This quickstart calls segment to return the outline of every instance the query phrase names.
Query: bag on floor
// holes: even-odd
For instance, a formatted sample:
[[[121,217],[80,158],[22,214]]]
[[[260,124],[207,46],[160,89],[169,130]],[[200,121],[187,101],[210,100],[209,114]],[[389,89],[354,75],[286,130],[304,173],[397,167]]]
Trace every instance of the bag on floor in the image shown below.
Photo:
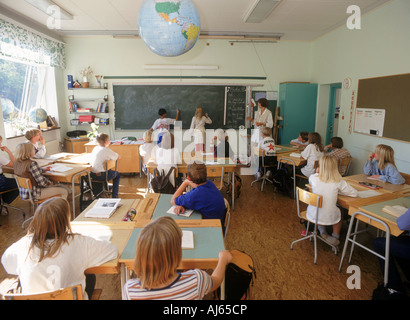
[[[172,184],[169,178],[172,172],[173,173],[174,173],[175,167],[171,167],[167,174],[164,173],[163,169],[161,173],[156,169],[154,169],[154,175],[151,180],[151,186],[155,193],[170,194],[171,194],[175,193],[176,189]]]
[[[272,178],[273,183],[277,190],[279,190],[279,191],[287,194],[290,195],[293,193],[293,189],[291,177],[287,169],[288,168],[280,167],[275,173]]]
[[[401,292],[399,292],[384,286],[384,284],[379,284],[378,286],[373,292],[372,296],[372,300],[408,300],[408,298],[406,294]]]
[[[84,210],[93,202],[93,198],[90,192],[91,188],[89,184],[88,176],[81,176],[80,181],[80,211]]]
[[[242,180],[239,174],[235,173],[234,178],[234,186],[235,198],[237,198],[240,196],[242,184]],[[228,186],[227,185],[227,189],[226,191],[228,197],[231,194],[232,186],[232,185],[230,182]]]
[[[253,278],[256,278],[256,273],[253,261],[251,257],[246,253],[242,251],[238,250],[231,250],[232,257],[232,261],[227,265],[225,275],[225,300],[248,300],[250,297],[250,287],[253,286]],[[217,293],[218,298],[220,298],[220,288],[218,288]]]

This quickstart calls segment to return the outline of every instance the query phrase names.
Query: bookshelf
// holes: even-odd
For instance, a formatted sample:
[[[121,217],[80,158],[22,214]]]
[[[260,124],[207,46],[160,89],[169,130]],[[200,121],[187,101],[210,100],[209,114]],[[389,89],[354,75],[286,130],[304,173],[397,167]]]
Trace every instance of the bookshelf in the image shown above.
[[[100,126],[101,125],[111,125],[110,112],[110,102],[108,98],[108,89],[104,88],[69,88],[68,105],[69,114],[74,116],[70,120],[70,125],[75,127],[80,126],[90,126],[92,122]]]

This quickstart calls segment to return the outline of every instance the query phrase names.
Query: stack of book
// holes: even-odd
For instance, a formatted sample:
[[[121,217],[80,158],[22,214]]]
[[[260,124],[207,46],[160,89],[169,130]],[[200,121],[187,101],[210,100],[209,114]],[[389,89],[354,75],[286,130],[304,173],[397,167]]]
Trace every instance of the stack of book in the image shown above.
[[[103,102],[99,103],[96,109],[96,112],[99,112],[104,113],[108,112],[107,102]]]

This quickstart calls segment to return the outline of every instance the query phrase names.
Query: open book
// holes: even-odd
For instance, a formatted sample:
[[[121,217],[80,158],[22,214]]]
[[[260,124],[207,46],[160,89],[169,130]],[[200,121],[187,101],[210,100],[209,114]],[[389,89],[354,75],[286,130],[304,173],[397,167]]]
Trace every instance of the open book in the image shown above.
[[[301,154],[299,153],[295,153],[293,152],[289,154],[290,157],[294,157],[299,158],[301,157]]]
[[[193,249],[194,247],[194,240],[193,231],[187,230],[182,230],[182,235],[183,233],[182,240],[182,249]]]
[[[400,217],[403,214],[409,209],[405,207],[400,205],[395,205],[393,206],[384,206],[382,210],[384,212],[392,215],[396,217]]]
[[[88,218],[107,218],[111,217],[111,216],[120,205],[121,198],[100,198],[95,204],[92,208],[87,211],[84,216]]]
[[[57,172],[65,172],[73,169],[72,168],[72,167],[67,166],[63,164],[55,164],[48,166],[50,167],[50,171]]]
[[[190,209],[186,209],[185,207],[185,211],[184,213],[180,213],[179,216],[188,217],[190,217],[193,212],[194,211]],[[173,206],[166,212],[170,214],[174,214],[176,215],[175,211],[174,211],[177,206]]]

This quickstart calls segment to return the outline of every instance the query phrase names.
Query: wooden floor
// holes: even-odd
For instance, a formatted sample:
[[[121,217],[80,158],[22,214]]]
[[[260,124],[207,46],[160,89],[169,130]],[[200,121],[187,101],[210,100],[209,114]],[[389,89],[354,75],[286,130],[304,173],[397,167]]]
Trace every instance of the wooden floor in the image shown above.
[[[279,193],[275,193],[271,185],[267,185],[262,193],[260,189],[260,183],[250,186],[253,176],[243,176],[241,194],[235,203],[235,209],[232,213],[231,220],[226,241],[226,248],[243,250],[253,257],[256,269],[256,276],[251,292],[251,298],[257,300],[366,300],[371,299],[372,291],[376,288],[377,284],[383,281],[378,262],[376,257],[362,249],[356,248],[351,263],[360,267],[360,289],[349,289],[346,284],[351,274],[347,274],[347,258],[340,274],[338,270],[347,224],[343,224],[340,251],[337,256],[332,252],[329,246],[319,241],[317,266],[313,264],[313,242],[305,241],[295,244],[294,249],[290,251],[290,243],[299,237],[301,232],[304,228],[297,217],[295,200]],[[0,255],[2,255],[5,249],[24,235],[26,231],[21,229],[22,217],[19,212],[11,210],[8,216],[0,216]],[[142,198],[145,191],[146,180],[137,176],[131,176],[121,175],[120,198]],[[120,280],[119,275],[97,275],[97,288],[102,288],[102,294],[100,299],[115,300],[121,299]],[[0,293],[4,293],[15,277],[7,274],[1,265],[0,270]],[[370,245],[375,233],[371,232],[361,235],[362,240]],[[12,204],[28,209],[27,203],[17,200]]]

